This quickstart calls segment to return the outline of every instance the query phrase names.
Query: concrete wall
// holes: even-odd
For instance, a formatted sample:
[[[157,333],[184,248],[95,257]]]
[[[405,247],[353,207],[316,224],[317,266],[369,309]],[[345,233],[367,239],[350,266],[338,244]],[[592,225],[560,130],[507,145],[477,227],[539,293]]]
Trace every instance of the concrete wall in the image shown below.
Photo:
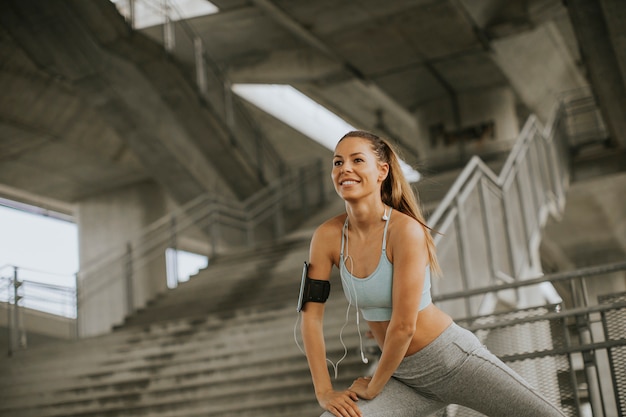
[[[147,301],[167,288],[166,283],[165,251],[167,243],[157,245],[145,263],[140,264],[136,261],[129,265],[126,253],[127,242],[136,237],[141,230],[167,213],[171,205],[161,188],[153,182],[145,182],[86,199],[77,204],[77,223],[79,227],[80,273],[78,281],[80,329],[81,336],[94,335],[110,331],[113,325],[121,323],[128,313],[145,305]],[[138,249],[133,245],[130,251]]]
[[[419,136],[426,144],[427,150],[426,165],[437,165],[442,161],[459,161],[462,157],[464,161],[474,154],[483,155],[509,149],[519,132],[520,126],[517,116],[517,105],[514,91],[506,86],[494,89],[480,90],[460,94],[454,98],[449,98],[432,101],[416,109],[415,114],[419,131]],[[441,123],[446,132],[451,132],[488,122],[494,122],[494,131],[481,139],[454,143],[446,146],[441,139],[435,144],[431,143],[432,127]]]

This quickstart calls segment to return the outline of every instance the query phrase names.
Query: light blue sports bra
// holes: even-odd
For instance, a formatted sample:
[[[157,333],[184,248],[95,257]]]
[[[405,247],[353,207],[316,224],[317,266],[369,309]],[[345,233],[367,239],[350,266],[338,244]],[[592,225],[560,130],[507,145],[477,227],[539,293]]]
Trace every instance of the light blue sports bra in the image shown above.
[[[382,248],[379,264],[372,274],[364,278],[353,277],[346,266],[344,255],[345,238],[347,233],[348,220],[347,216],[343,228],[340,257],[340,271],[344,293],[349,302],[361,310],[364,319],[370,321],[387,321],[391,320],[392,304],[392,291],[393,265],[389,260],[386,254],[386,237],[391,211],[390,211],[384,229]],[[423,309],[432,302],[430,290],[431,288],[430,267],[426,266],[425,279],[419,310]]]

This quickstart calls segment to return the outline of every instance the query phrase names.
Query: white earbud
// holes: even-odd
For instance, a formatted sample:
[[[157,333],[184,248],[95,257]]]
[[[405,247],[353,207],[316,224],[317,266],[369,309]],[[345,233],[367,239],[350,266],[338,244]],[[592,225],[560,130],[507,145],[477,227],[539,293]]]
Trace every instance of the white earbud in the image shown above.
[[[362,361],[364,364],[368,364],[369,361],[368,358],[365,357],[363,351],[361,351],[361,355]]]
[[[389,215],[387,214],[387,210],[385,207],[384,215],[383,213],[382,220],[386,221],[389,220]]]

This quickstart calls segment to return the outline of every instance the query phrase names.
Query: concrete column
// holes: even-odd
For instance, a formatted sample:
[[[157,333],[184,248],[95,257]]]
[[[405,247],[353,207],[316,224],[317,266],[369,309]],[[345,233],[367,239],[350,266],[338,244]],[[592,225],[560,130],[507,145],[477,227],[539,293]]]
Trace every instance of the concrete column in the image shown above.
[[[604,117],[613,144],[622,147],[626,147],[626,95],[626,90],[614,48],[600,2],[596,0],[568,0],[567,4],[569,13],[580,47],[583,61],[588,71],[589,78],[597,97],[598,104]]]
[[[557,26],[553,23],[546,23],[531,30],[519,33],[515,35],[495,40],[491,43],[493,51],[492,57],[506,76],[516,93],[525,105],[544,122],[550,117],[554,105],[561,93],[585,86],[587,82],[577,67],[574,57],[568,51],[566,43]]]
[[[115,325],[121,323],[128,314],[143,306],[158,293],[166,289],[165,249],[169,240],[161,241],[155,237],[141,243],[136,240],[143,229],[168,212],[168,200],[161,188],[153,182],[146,182],[121,188],[83,200],[77,204],[77,221],[79,233],[80,269],[78,280],[78,296],[79,336],[88,336],[106,333]],[[154,245],[148,255],[136,258],[148,245]]]
[[[626,85],[626,26],[624,23],[626,20],[626,3],[622,0],[600,0],[606,21],[608,30],[619,67],[624,85]]]

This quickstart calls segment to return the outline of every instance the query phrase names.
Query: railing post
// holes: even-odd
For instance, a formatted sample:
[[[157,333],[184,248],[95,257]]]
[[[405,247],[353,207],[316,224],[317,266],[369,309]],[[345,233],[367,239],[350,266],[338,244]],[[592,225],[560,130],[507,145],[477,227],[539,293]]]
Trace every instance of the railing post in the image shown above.
[[[569,382],[571,387],[574,394],[574,398],[577,414],[580,415],[580,397],[578,393],[578,384],[575,372],[569,371]],[[572,343],[569,330],[566,319],[562,318],[559,322],[561,325],[561,331],[563,332],[563,336],[565,345],[564,347],[568,349],[572,346]],[[570,369],[575,369],[575,364],[572,352],[567,353],[568,362]]]
[[[507,253],[509,258],[509,262],[510,268],[509,274],[514,280],[518,280],[517,268],[516,268],[511,229],[512,224],[510,221],[509,211],[507,203],[507,199],[505,197],[505,187],[504,183],[501,190],[501,194],[500,205],[502,210],[503,216],[504,227],[505,237],[507,244]],[[519,298],[519,292],[516,289],[516,294]]]
[[[168,246],[172,249],[173,256],[170,257],[172,264],[169,271],[172,271],[174,276],[173,278],[178,286],[179,279],[178,256],[177,242],[176,223],[176,217],[173,215],[171,215],[170,220],[170,242]]]
[[[135,8],[135,0],[128,0],[129,15],[128,20],[131,28],[135,29],[135,15],[136,17]]]
[[[524,238],[526,257],[525,262],[528,262],[530,259],[530,234],[528,222],[527,217],[527,211],[525,201],[523,197],[523,192],[521,178],[521,166],[516,159],[513,165],[513,173],[517,191],[517,200],[519,204],[520,209],[522,226],[524,235],[523,240]],[[517,276],[517,270],[516,273]]]
[[[167,52],[172,52],[175,46],[175,36],[173,24],[170,18],[170,9],[169,0],[163,0],[164,17],[163,32],[163,37],[164,47]]]
[[[539,220],[537,215],[543,203],[540,192],[543,191],[538,188],[536,183],[534,174],[538,173],[538,168],[533,166],[533,158],[532,151],[534,146],[536,142],[536,136],[538,133],[536,130],[533,136],[533,140],[529,141],[528,147],[526,151],[527,167],[526,171],[531,190],[530,192],[531,196],[532,214],[536,221],[538,226]]]
[[[6,326],[7,332],[7,353],[9,357],[12,356],[12,314],[11,297],[12,283],[11,278],[7,277],[8,282],[7,289],[7,328]]]
[[[547,200],[546,196],[552,192],[550,185],[549,175],[546,172],[546,168],[547,164],[546,159],[547,156],[542,152],[545,141],[542,132],[538,132],[540,139],[536,142],[536,146],[534,148],[536,161],[539,166],[539,169],[542,186],[542,203],[545,204]]]
[[[74,323],[74,337],[76,340],[80,338],[80,307],[81,289],[79,279],[79,275],[78,271],[75,275],[75,313],[76,315]]]
[[[496,277],[496,265],[494,251],[495,253],[493,242],[493,233],[490,220],[492,218],[489,206],[488,205],[485,189],[485,183],[484,178],[481,178],[478,185],[479,199],[481,206],[481,211],[482,219],[487,246],[487,254],[490,266],[492,276],[490,282],[493,283]]]
[[[127,242],[126,249],[126,253],[124,258],[125,270],[125,277],[126,299],[127,316],[134,312],[134,302],[133,279],[133,267],[132,250],[132,246],[130,242]]]
[[[461,277],[461,282],[464,290],[469,290],[469,285],[467,273],[467,269],[469,264],[467,256],[465,241],[465,220],[463,211],[461,209],[461,204],[458,195],[455,198],[455,202],[457,209],[457,215],[454,222],[457,238],[457,248],[459,256],[459,261]],[[464,297],[464,300],[467,317],[473,316],[471,309],[471,301],[469,297]]]
[[[198,89],[202,97],[206,97],[208,90],[207,78],[206,71],[206,64],[204,58],[204,49],[203,45],[202,40],[198,35],[194,39],[194,53],[195,59],[196,81]]]
[[[8,324],[11,330],[10,335],[9,352],[9,356],[18,349],[26,347],[26,334],[20,323],[20,315],[19,302],[22,298],[19,294],[19,289],[22,284],[19,280],[18,271],[18,267],[14,265],[13,272],[12,286],[13,290],[13,302],[12,315]]]
[[[223,80],[224,102],[224,112],[227,126],[232,132],[235,127],[235,123],[234,104],[232,86],[230,81],[227,77]],[[255,140],[258,140],[258,136],[255,134]]]

